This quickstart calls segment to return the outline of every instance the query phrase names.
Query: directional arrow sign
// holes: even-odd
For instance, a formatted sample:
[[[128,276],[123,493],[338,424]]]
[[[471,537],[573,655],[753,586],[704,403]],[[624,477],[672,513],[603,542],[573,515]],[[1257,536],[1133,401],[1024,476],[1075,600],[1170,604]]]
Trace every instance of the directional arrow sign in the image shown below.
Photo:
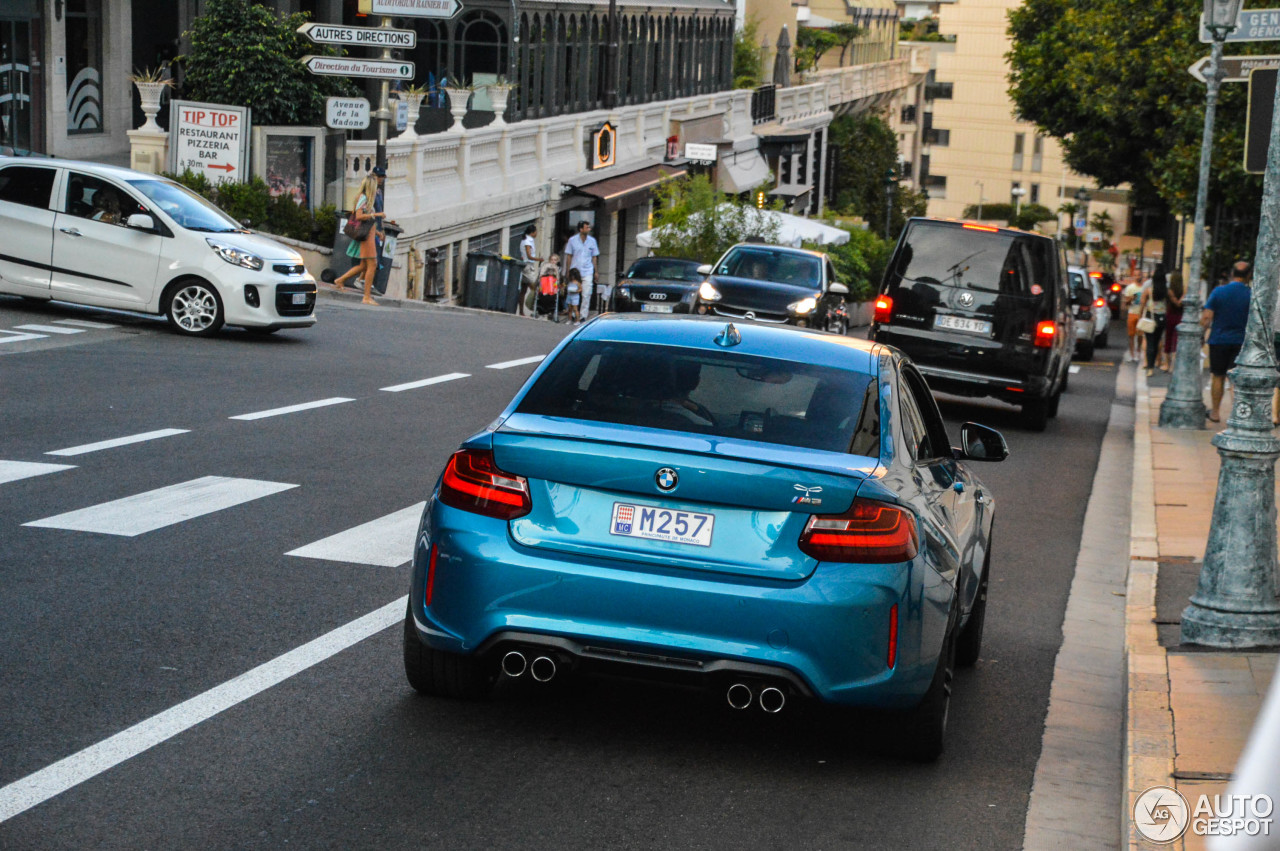
[[[1224,57],[1223,61],[1225,74],[1222,82],[1248,82],[1250,72],[1255,69],[1275,68],[1280,67],[1280,55],[1269,55],[1265,56],[1244,56]],[[1211,57],[1205,56],[1188,68],[1188,72],[1202,83],[1207,82]]]
[[[389,16],[398,16],[432,18],[451,18],[462,9],[462,4],[457,0],[361,0],[360,9],[361,13]]]
[[[413,79],[415,71],[414,63],[410,62],[324,56],[318,55],[307,55],[302,58],[303,63],[311,73],[322,75],[372,78],[379,79]]]
[[[1280,40],[1280,9],[1250,9],[1241,11],[1238,16],[1236,28],[1225,37],[1225,42],[1242,42]],[[1203,43],[1211,43],[1213,39],[1205,25],[1203,13],[1200,18],[1200,31],[1199,40]]]
[[[362,28],[330,25],[313,22],[309,22],[297,28],[297,32],[316,44],[333,44],[351,46],[411,49],[416,47],[417,31],[377,28]]]

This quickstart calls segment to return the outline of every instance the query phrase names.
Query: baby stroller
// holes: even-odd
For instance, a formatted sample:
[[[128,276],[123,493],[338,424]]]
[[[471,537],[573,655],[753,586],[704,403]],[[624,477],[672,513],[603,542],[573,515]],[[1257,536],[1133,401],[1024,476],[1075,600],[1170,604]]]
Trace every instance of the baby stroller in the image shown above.
[[[563,289],[556,275],[552,274],[544,274],[539,278],[533,313],[535,317],[545,317],[554,322],[559,322],[559,314],[563,306]]]

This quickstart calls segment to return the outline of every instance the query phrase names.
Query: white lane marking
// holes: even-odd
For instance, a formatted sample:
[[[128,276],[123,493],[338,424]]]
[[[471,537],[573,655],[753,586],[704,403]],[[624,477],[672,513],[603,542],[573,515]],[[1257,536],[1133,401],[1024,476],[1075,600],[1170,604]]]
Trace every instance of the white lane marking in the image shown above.
[[[131,537],[297,487],[293,484],[213,476],[201,478],[30,522],[24,526],[92,532]]]
[[[538,363],[545,359],[546,355],[541,355],[487,365],[488,369],[504,369],[531,364]]]
[[[407,383],[380,388],[384,392],[391,392],[395,393],[460,379],[470,377],[470,374],[456,373],[451,373],[443,375]]]
[[[118,325],[91,321],[87,320],[66,319],[54,320],[54,324],[63,325],[74,326],[92,329],[109,329],[118,328]]]
[[[60,327],[52,325],[34,324],[25,324],[14,327],[18,330],[33,332],[39,332],[51,334],[69,335],[74,334],[85,333],[85,329],[81,328]]]
[[[412,560],[416,531],[425,505],[424,501],[291,551],[285,555],[387,567],[395,567]]]
[[[163,429],[155,431],[143,433],[48,452],[44,454],[55,456],[74,456],[111,448],[182,434],[189,433],[189,430],[181,429]]]
[[[0,824],[215,716],[403,620],[407,601],[405,596],[277,657],[228,681],[29,775],[0,788]]]
[[[0,460],[0,484],[43,475],[69,469],[74,469],[76,465],[55,464]]]
[[[228,419],[248,421],[288,414],[296,412],[354,401],[354,399],[342,397],[334,397],[306,403],[229,417]]]
[[[0,338],[0,344],[12,343],[47,338],[46,334],[22,333],[0,330],[0,334],[8,335]]]
[[[1080,372],[1080,367],[1077,365],[1070,365],[1069,368],[1069,374],[1076,374]]]

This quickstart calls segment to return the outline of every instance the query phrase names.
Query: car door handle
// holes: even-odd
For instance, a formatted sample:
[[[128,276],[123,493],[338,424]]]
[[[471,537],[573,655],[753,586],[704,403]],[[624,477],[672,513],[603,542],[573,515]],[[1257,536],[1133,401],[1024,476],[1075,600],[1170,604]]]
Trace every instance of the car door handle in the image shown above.
[[[68,235],[78,237],[82,236],[82,233],[78,229],[74,228],[60,228],[61,232]]]

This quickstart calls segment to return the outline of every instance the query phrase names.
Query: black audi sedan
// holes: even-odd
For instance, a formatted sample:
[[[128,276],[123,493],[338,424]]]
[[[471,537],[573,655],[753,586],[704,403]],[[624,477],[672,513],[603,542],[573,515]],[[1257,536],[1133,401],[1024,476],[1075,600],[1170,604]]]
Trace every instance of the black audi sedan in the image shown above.
[[[615,290],[613,309],[618,312],[681,313],[692,313],[698,286],[706,276],[698,273],[700,261],[663,257],[646,257],[634,261]]]
[[[698,270],[708,277],[698,288],[696,312],[700,314],[816,328],[843,334],[848,331],[844,300],[849,288],[835,280],[835,271],[830,259],[821,252],[783,246],[754,243],[741,243],[731,247],[714,266],[703,266]]]

